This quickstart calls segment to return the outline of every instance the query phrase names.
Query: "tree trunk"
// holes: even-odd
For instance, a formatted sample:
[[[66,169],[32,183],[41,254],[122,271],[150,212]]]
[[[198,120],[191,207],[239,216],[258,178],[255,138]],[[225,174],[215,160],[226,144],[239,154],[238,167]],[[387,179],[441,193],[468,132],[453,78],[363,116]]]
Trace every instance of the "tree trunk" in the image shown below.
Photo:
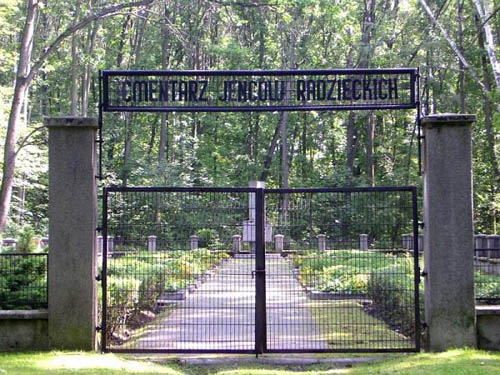
[[[21,118],[22,101],[26,94],[30,83],[46,61],[59,47],[63,41],[70,37],[74,33],[95,21],[116,15],[123,9],[146,5],[155,0],[144,0],[135,2],[118,4],[107,7],[97,13],[91,14],[80,21],[70,25],[67,29],[57,36],[56,38],[47,48],[43,48],[41,56],[36,61],[30,69],[33,38],[38,11],[39,0],[28,0],[27,3],[26,21],[21,36],[20,51],[16,75],[16,79],[7,128],[7,131],[4,150],[4,159],[2,180],[0,192],[0,232],[4,231],[7,223],[7,219],[11,201],[13,183],[16,161],[16,145],[18,137],[20,116]]]
[[[357,133],[355,121],[355,116],[354,112],[350,112],[348,118],[346,126],[347,126],[346,139],[346,166],[347,170],[346,179],[346,186],[352,186],[352,178],[354,174],[354,161],[357,145]]]
[[[273,137],[267,151],[266,156],[263,167],[263,170],[260,177],[260,180],[265,182],[267,179],[271,165],[273,156],[277,145],[280,133],[281,125],[281,121],[279,121],[276,127],[274,132]],[[284,113],[281,113],[282,117]]]
[[[78,99],[79,67],[78,48],[79,42],[79,38],[77,33],[73,33],[71,40],[71,81],[70,102],[71,100],[70,112],[71,116],[76,116],[78,112]],[[77,22],[79,20],[80,10],[80,0],[76,1],[76,8],[74,18]]]
[[[374,162],[373,158],[374,150],[374,140],[375,126],[374,113],[370,112],[368,116],[367,126],[366,143],[366,163],[367,171],[366,169],[368,182],[369,186],[374,186]]]
[[[11,201],[15,170],[16,158],[16,146],[19,130],[19,123],[23,100],[27,92],[29,84],[28,76],[33,44],[33,38],[38,9],[38,0],[29,0],[28,5],[26,21],[22,34],[19,59],[17,69],[16,81],[9,119],[4,149],[4,157],[2,183],[0,194],[0,232],[4,231],[7,223],[7,219]]]
[[[467,61],[459,49],[454,41],[449,35],[445,28],[440,24],[434,16],[431,10],[425,0],[419,0],[426,13],[433,24],[438,27],[441,33],[446,40],[448,44],[458,58],[469,72],[470,74],[483,91],[489,93],[479,78],[479,76],[475,70]]]
[[[82,94],[81,115],[85,117],[88,115],[88,106],[89,98],[90,84],[91,70],[93,66],[89,61],[85,67],[82,79]],[[99,27],[99,23],[95,22],[92,26],[88,33],[87,39],[87,43],[86,56],[90,57],[94,50],[95,41]]]
[[[486,44],[486,48],[492,69],[496,84],[497,90],[500,90],[500,65],[496,56],[496,47],[497,43],[496,38],[491,29],[490,22],[487,18],[491,14],[490,7],[490,0],[483,0],[484,9],[481,4],[480,0],[473,0],[478,14],[481,20],[484,32],[484,37]]]
[[[497,157],[495,151],[495,135],[493,127],[493,111],[491,99],[489,95],[483,94],[484,102],[485,129],[486,133],[487,152],[486,153],[489,159],[497,187],[500,182],[500,170]],[[492,84],[488,67],[488,61],[484,53],[481,58],[484,86],[491,90]],[[480,23],[480,19],[476,15],[475,20],[478,37],[478,45],[481,50],[485,51],[485,46],[483,30],[481,30]]]
[[[465,87],[465,74],[463,62],[459,60],[458,88],[459,98],[459,103],[460,113],[466,113],[465,96],[466,98]],[[456,4],[457,20],[457,32],[458,48],[463,55],[464,51],[463,40],[464,35],[463,28],[463,1],[458,0]]]

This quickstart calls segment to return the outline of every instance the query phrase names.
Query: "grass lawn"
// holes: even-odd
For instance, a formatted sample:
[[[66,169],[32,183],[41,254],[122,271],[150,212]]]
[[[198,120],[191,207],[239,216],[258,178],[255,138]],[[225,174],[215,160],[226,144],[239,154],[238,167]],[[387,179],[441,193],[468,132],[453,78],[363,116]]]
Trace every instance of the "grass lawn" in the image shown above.
[[[316,322],[320,327],[323,336],[328,342],[329,348],[336,349],[334,348],[366,349],[379,347],[382,348],[411,348],[414,346],[409,339],[393,330],[383,321],[372,316],[365,312],[359,300],[344,300],[330,301],[326,300],[324,301],[310,301],[309,303]]]
[[[500,374],[500,353],[471,350],[452,350],[444,353],[425,353],[414,355],[403,355],[372,364],[360,365],[349,368],[336,368],[329,364],[324,364],[309,366],[273,366],[256,363],[239,365],[235,364],[223,365],[197,366],[182,365],[170,357],[164,360],[162,356],[146,358],[128,355],[104,354],[80,352],[59,352],[8,354],[0,354],[0,374],[12,375],[148,375],[158,374],[179,375],[324,375],[333,374],[356,375],[368,375],[372,374],[385,375],[493,375]],[[235,362],[228,359],[227,363]]]

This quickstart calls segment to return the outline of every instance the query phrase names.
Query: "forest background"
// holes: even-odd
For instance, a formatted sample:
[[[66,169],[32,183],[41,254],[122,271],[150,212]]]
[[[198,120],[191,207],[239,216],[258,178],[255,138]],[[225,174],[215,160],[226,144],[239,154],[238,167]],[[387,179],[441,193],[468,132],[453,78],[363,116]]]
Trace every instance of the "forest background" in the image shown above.
[[[98,70],[103,69],[196,69],[200,70],[378,68],[419,67],[421,76],[420,98],[423,115],[449,112],[477,114],[477,122],[473,125],[474,203],[476,232],[498,233],[500,205],[499,135],[500,131],[500,65],[497,60],[500,35],[500,0],[484,0],[146,0],[117,3],[106,0],[0,0],[0,134],[3,159],[0,198],[0,231],[4,237],[17,235],[22,228],[31,227],[41,236],[48,232],[48,190],[47,131],[43,126],[43,117],[63,115],[97,116],[99,93]],[[418,142],[415,124],[416,111],[403,111],[161,114],[105,114],[103,130],[103,185],[204,186],[247,186],[249,180],[264,179],[269,187],[317,187],[422,185],[418,170]]]

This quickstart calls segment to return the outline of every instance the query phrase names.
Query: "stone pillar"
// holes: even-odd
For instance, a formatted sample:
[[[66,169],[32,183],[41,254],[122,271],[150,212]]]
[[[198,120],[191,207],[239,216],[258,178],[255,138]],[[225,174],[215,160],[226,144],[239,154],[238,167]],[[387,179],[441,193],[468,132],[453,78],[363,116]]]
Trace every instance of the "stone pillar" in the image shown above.
[[[425,280],[425,321],[428,326],[428,348],[433,351],[443,351],[453,347],[476,346],[473,249],[472,195],[471,134],[471,124],[476,120],[474,115],[443,114],[430,116],[422,119],[424,134],[424,261],[426,274]]]
[[[320,234],[316,237],[318,238],[318,251],[323,252],[326,250],[326,235],[324,234]]]
[[[94,350],[96,346],[97,297],[96,266],[96,214],[97,210],[96,191],[96,131],[98,127],[97,120],[92,118],[65,117],[45,118],[45,125],[49,131],[49,229],[50,247],[48,283],[49,294],[48,327],[50,346],[55,349],[76,350]]]
[[[360,234],[360,250],[368,250],[368,235],[366,234]]]
[[[148,247],[147,245],[148,251],[156,251],[157,237],[158,236],[151,235],[149,236],[148,237]]]
[[[235,254],[237,254],[241,252],[242,251],[241,244],[241,239],[242,239],[241,235],[233,235],[232,238],[232,252]]]
[[[274,236],[275,247],[275,251],[281,253],[284,251],[284,235],[280,234],[278,234]]]
[[[195,235],[191,235],[193,236],[190,236],[190,248],[191,250],[195,250],[199,248],[199,236]]]

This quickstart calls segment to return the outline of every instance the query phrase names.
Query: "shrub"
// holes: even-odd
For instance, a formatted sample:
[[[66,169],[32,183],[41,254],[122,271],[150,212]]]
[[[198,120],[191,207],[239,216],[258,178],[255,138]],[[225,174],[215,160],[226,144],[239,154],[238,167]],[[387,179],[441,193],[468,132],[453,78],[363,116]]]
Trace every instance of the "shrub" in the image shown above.
[[[198,231],[197,234],[199,236],[200,240],[200,247],[205,248],[207,248],[213,250],[220,248],[222,244],[221,245],[218,232],[214,229],[210,229],[206,228]]]
[[[372,301],[378,315],[390,324],[398,326],[403,334],[407,335],[411,335],[415,332],[414,299],[414,283],[412,265],[407,260],[391,266],[373,271],[368,280],[368,296]],[[420,309],[421,317],[424,317],[424,302],[422,297],[420,300]],[[423,297],[423,284],[421,284],[421,294]]]
[[[17,248],[16,253],[33,253],[38,250],[36,245],[34,242],[34,236],[35,234],[33,229],[29,226],[25,226],[19,233],[18,238]]]
[[[47,259],[45,256],[31,255],[13,255],[15,256],[2,257],[2,267],[0,267],[0,309],[32,309],[47,308]]]

